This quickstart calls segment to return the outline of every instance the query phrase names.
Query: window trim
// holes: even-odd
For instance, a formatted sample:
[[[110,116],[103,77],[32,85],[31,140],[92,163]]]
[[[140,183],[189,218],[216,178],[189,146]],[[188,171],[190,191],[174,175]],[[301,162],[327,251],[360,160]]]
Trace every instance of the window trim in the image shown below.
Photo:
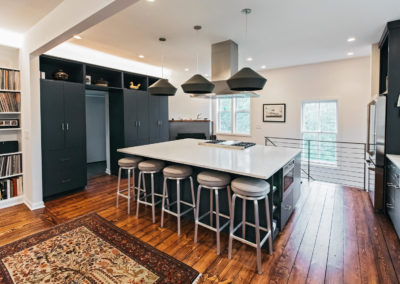
[[[229,132],[221,132],[219,128],[219,123],[220,121],[219,116],[220,113],[219,108],[219,99],[216,99],[216,130],[215,134],[218,135],[234,136],[243,137],[251,137],[252,131],[252,120],[251,115],[252,101],[249,97],[248,99],[250,104],[248,114],[249,112],[249,133],[245,133],[235,132],[236,124],[236,117],[235,117],[237,113],[247,113],[247,111],[236,111],[236,98],[224,98],[226,99],[230,99],[231,101],[231,131]]]

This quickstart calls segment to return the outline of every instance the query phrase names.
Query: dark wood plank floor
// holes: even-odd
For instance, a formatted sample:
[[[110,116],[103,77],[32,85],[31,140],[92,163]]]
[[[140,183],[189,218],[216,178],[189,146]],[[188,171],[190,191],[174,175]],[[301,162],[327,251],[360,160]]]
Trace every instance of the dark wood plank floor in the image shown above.
[[[309,186],[303,186],[303,196],[284,231],[280,234],[275,242],[273,255],[263,254],[263,275],[256,274],[255,249],[234,241],[233,260],[227,260],[227,235],[222,236],[222,253],[218,257],[215,252],[215,237],[213,233],[200,227],[199,243],[195,245],[193,241],[194,223],[188,220],[183,220],[181,238],[176,235],[176,221],[172,216],[168,216],[165,228],[159,228],[160,215],[158,211],[156,224],[151,224],[151,210],[142,208],[139,220],[132,212],[129,216],[126,211],[126,200],[122,201],[119,209],[115,208],[115,193],[117,182],[115,177],[103,175],[91,179],[86,190],[47,202],[45,209],[30,211],[23,205],[0,210],[0,245],[5,244],[90,212],[95,212],[131,234],[193,267],[204,275],[200,283],[372,283],[398,283],[400,278],[400,243],[391,223],[386,216],[373,212],[367,193],[354,189],[330,184],[314,182]],[[134,204],[131,211],[135,212]]]

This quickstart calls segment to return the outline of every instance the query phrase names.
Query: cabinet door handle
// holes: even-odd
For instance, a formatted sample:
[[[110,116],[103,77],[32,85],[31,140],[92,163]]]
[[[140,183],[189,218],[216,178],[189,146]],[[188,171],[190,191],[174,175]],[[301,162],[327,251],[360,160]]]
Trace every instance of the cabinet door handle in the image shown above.
[[[72,159],[70,158],[61,158],[60,161],[63,162],[69,161]]]
[[[390,209],[394,209],[394,208],[393,204],[389,203],[386,203],[386,207]]]
[[[69,130],[69,123],[66,123],[66,128],[68,132]]]
[[[64,131],[65,130],[64,125],[64,123],[62,123],[61,126],[62,131]]]
[[[141,123],[142,122],[138,121],[138,127],[141,127]]]

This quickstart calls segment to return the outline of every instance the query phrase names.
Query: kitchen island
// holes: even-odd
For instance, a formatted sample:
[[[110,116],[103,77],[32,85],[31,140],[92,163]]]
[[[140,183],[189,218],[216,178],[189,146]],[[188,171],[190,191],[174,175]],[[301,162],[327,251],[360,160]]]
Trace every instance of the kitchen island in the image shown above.
[[[269,198],[272,222],[274,229],[274,238],[282,230],[301,195],[301,166],[300,159],[301,151],[297,149],[284,148],[269,146],[255,145],[243,150],[198,145],[205,140],[191,139],[185,139],[120,149],[118,151],[127,155],[140,156],[146,158],[162,160],[169,163],[190,165],[194,168],[194,180],[197,173],[203,170],[213,170],[230,173],[233,178],[245,176],[267,180],[271,187]],[[228,213],[228,201],[223,194],[220,202],[221,212]],[[189,184],[184,184],[182,195],[182,200],[190,200]],[[254,222],[253,208],[249,204],[246,209],[249,222]],[[162,176],[156,178],[156,191],[162,193]],[[242,209],[240,203],[235,208],[235,215],[240,216]],[[265,216],[261,213],[259,225],[266,226]],[[248,239],[253,240],[252,228],[248,225]],[[209,195],[203,190],[201,198],[209,201]],[[264,210],[261,202],[260,213]],[[207,210],[206,208],[200,208],[200,212]],[[174,186],[171,182],[170,189]],[[170,190],[172,194],[176,190]],[[235,221],[241,219],[235,217]],[[174,194],[170,197],[174,199]]]

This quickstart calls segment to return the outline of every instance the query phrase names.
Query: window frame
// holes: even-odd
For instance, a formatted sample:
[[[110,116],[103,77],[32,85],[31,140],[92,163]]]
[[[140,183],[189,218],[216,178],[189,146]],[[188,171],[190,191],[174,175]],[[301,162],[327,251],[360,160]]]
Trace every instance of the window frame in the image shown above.
[[[237,111],[236,110],[236,99],[238,98],[233,97],[230,98],[217,98],[216,101],[216,134],[219,135],[240,136],[245,137],[249,137],[251,136],[252,128],[251,107],[252,103],[250,98],[246,98],[249,99],[249,112],[241,110]],[[222,113],[219,109],[220,99],[229,99],[231,102],[231,131],[229,132],[221,132],[219,127],[220,123],[220,113]],[[236,132],[236,114],[238,113],[249,113],[249,132],[247,133]]]
[[[316,134],[320,137],[321,134],[328,134],[335,135],[335,141],[331,141],[336,143],[338,134],[339,119],[338,112],[339,104],[338,99],[327,99],[325,100],[310,100],[302,101],[301,112],[301,134],[303,141],[308,140],[314,140],[312,139],[304,139],[304,134]],[[336,105],[336,132],[326,131],[321,131],[321,125],[319,122],[319,131],[306,131],[303,129],[304,125],[304,104],[317,103],[320,105],[322,103],[328,103],[333,101]],[[335,154],[335,161],[333,162],[328,161],[320,159],[321,155],[320,150],[320,143],[318,143],[318,159],[310,158],[310,162],[318,165],[319,166],[337,166],[337,149],[334,150]],[[320,116],[321,114],[319,109],[318,114],[318,121],[321,121]],[[322,141],[319,137],[318,141]],[[308,147],[305,144],[304,147]]]

